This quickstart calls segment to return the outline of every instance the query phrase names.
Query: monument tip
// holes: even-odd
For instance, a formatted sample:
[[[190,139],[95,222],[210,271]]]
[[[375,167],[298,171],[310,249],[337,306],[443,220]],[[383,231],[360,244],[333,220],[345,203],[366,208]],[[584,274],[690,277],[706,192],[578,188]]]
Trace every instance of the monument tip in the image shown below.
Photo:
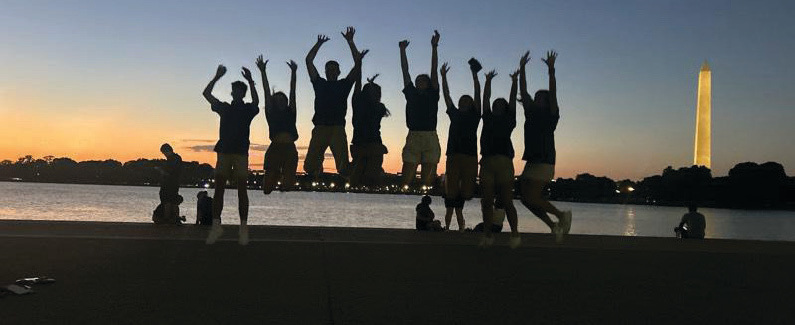
[[[701,71],[710,71],[710,67],[707,61],[708,60],[704,60],[704,61],[701,67]]]

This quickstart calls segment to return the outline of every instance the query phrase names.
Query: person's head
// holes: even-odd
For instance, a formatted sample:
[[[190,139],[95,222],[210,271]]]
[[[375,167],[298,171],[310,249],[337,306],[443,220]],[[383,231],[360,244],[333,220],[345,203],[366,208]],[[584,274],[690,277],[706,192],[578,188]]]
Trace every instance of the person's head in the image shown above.
[[[208,196],[208,192],[203,190],[197,193],[197,199],[201,199]]]
[[[468,95],[462,95],[459,99],[458,104],[458,108],[463,112],[469,112],[474,110],[474,101],[472,97]]]
[[[430,196],[426,195],[422,197],[421,202],[423,204],[430,205],[432,202],[432,200]]]
[[[492,113],[497,116],[501,116],[507,113],[508,109],[508,101],[504,98],[498,98],[493,101],[492,108]]]
[[[333,60],[331,60],[325,63],[325,72],[327,80],[337,80],[340,75],[340,70],[339,63]]]
[[[273,101],[276,109],[281,110],[285,110],[287,109],[289,105],[288,98],[285,93],[284,93],[280,91],[273,94]]]
[[[162,153],[167,156],[173,153],[174,152],[173,149],[171,145],[167,143],[165,143],[161,145],[160,149],[161,153]]]
[[[536,107],[543,108],[548,108],[549,106],[549,96],[550,94],[548,90],[538,90],[535,94],[534,102],[536,105]]]
[[[688,207],[688,211],[692,213],[693,212],[697,212],[697,207],[698,209],[697,205],[693,204],[689,204]]]
[[[362,88],[362,92],[367,96],[366,98],[372,102],[375,103],[379,103],[381,100],[381,86],[373,82],[367,82]]]
[[[415,85],[418,90],[426,90],[430,88],[431,81],[430,77],[426,74],[419,74],[415,79]]]
[[[247,87],[245,83],[241,81],[236,81],[232,83],[232,90],[231,95],[234,101],[235,100],[243,100],[243,99],[246,95],[247,91]]]

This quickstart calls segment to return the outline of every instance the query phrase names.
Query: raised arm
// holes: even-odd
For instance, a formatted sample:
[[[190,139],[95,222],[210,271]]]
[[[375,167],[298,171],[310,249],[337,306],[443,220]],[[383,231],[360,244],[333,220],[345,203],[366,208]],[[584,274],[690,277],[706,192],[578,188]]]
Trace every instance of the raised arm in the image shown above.
[[[549,78],[549,97],[551,113],[557,114],[559,109],[557,99],[556,89],[555,66],[555,62],[558,54],[554,51],[548,51],[546,57],[543,61],[547,64],[548,68]]]
[[[401,61],[401,65],[404,87],[404,88],[412,85],[411,77],[409,73],[409,66],[407,57],[406,53],[406,49],[409,44],[409,40],[404,40],[399,42]]]
[[[442,86],[442,90],[445,103],[448,109],[454,108],[453,101],[450,95],[447,77],[447,73],[449,69],[448,63],[444,63],[441,68]]]
[[[519,73],[520,71],[519,80],[519,90],[522,101],[531,99],[527,89],[528,84],[526,78],[526,66],[530,59],[529,50],[520,58],[519,65]]]
[[[242,67],[242,69],[241,73],[248,83],[249,84],[251,100],[251,104],[257,107],[259,103],[259,99],[255,84],[253,80],[252,75],[249,69],[245,67]]]
[[[432,48],[432,54],[431,77],[431,86],[438,90],[439,89],[438,74],[438,56],[437,52],[438,44],[440,39],[440,35],[437,30],[435,30],[431,40]]]
[[[486,79],[483,92],[483,115],[491,115],[491,105],[490,101],[491,91],[491,81],[497,74],[494,69],[486,74]]]
[[[264,92],[265,106],[265,110],[269,109],[268,105],[271,103],[272,95],[266,71],[266,66],[269,60],[263,60],[263,56],[260,54],[256,60],[256,64],[261,74]]]
[[[517,79],[519,74],[518,70],[510,75],[512,82],[511,86],[509,103],[508,110],[508,116],[512,117],[512,121],[515,123],[516,116],[517,96]]]
[[[314,64],[314,60],[320,47],[322,46],[322,44],[328,41],[329,37],[322,35],[318,35],[317,40],[315,44],[312,48],[307,55],[305,60],[307,67],[308,72],[311,82],[317,80],[320,76]]]
[[[220,101],[215,97],[212,94],[213,89],[217,81],[226,73],[226,69],[223,65],[219,65],[215,75],[205,88],[203,92],[204,97],[211,105],[215,105],[220,104]]]
[[[364,56],[370,51],[366,49],[364,51],[358,52],[354,55],[355,67],[352,71],[353,73],[355,70],[354,81],[355,82],[354,89],[354,94],[361,92],[362,86],[362,71],[361,67]]]
[[[480,84],[479,77],[478,73],[482,68],[481,64],[474,58],[469,59],[470,71],[471,69],[474,85],[474,104],[476,112],[479,117],[481,114],[481,89]]]
[[[342,35],[347,42],[349,46],[354,63],[354,67],[351,69],[346,77],[350,81],[351,81],[358,76],[360,79],[361,75],[361,61],[359,57],[361,54],[357,49],[354,41],[355,29],[354,27],[348,26],[345,32],[341,32]]]
[[[296,99],[296,73],[298,66],[296,62],[291,59],[287,64],[291,70],[290,88],[289,101],[289,107],[291,111],[296,112],[296,106],[297,108]]]

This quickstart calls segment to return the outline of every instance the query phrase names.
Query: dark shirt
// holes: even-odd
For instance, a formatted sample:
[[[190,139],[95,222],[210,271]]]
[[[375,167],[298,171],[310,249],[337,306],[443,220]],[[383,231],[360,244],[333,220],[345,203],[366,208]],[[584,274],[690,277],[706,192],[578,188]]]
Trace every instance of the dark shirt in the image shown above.
[[[439,90],[432,87],[421,92],[413,85],[408,85],[403,90],[406,100],[406,125],[410,131],[436,131],[437,124],[438,102],[440,98]]]
[[[220,122],[219,139],[214,149],[215,152],[227,154],[237,154],[248,155],[249,145],[250,125],[252,120],[259,112],[259,108],[251,103],[245,103],[241,101],[229,103],[222,102],[217,105],[211,105],[212,110],[220,115]]]
[[[525,115],[524,133],[525,149],[522,159],[530,163],[556,164],[556,154],[554,134],[556,128],[559,120],[559,110],[546,109],[537,107],[531,99],[521,101],[524,107]]]
[[[514,150],[511,138],[511,134],[516,125],[516,121],[515,110],[511,110],[500,116],[494,115],[487,109],[483,114],[483,127],[480,140],[481,148],[481,155],[484,157],[498,155],[502,155],[510,158],[514,158]]]
[[[322,78],[318,78],[312,81],[315,97],[314,106],[315,112],[312,120],[315,125],[338,126],[344,126],[346,122],[345,118],[347,111],[347,99],[353,85],[353,81],[346,79],[342,79],[331,81]]]
[[[271,102],[266,103],[265,114],[269,129],[269,138],[273,141],[275,136],[281,133],[286,133],[291,135],[293,141],[295,141],[299,138],[296,126],[296,111],[291,108],[281,109],[278,108]]]
[[[701,213],[695,212],[689,212],[683,216],[681,221],[680,226],[687,225],[688,231],[688,236],[696,238],[704,238],[705,234],[706,223],[705,218]]]
[[[383,103],[372,103],[372,101],[366,99],[364,93],[354,93],[352,101],[353,111],[353,116],[352,120],[353,126],[353,132],[352,145],[373,143],[382,144],[380,129],[381,127],[381,121],[386,111],[386,108]]]
[[[212,225],[212,199],[208,196],[204,196],[198,200],[197,205],[197,219],[196,224],[207,225]]]
[[[474,108],[465,113],[456,108],[452,105],[447,107],[447,113],[451,122],[449,129],[446,155],[461,154],[472,156],[477,156],[477,129],[480,122],[480,116]]]
[[[179,182],[182,169],[182,161],[181,156],[175,153],[171,156],[167,158],[165,168],[162,170],[166,173],[163,176],[163,180],[161,184],[161,189],[164,189],[174,191],[178,190],[179,186]]]

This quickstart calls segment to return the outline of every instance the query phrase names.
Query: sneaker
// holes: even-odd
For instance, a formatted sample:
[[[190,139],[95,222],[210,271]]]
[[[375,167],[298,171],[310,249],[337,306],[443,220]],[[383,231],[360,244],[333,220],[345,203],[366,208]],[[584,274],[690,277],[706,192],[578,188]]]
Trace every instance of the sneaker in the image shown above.
[[[560,221],[562,225],[564,235],[565,234],[569,234],[571,228],[572,216],[572,211],[568,210],[563,212],[563,215]]]
[[[213,222],[212,227],[208,236],[206,240],[206,244],[209,245],[215,244],[214,243],[218,240],[216,239],[220,238],[223,233],[223,229],[221,226],[220,221],[213,220]]]
[[[509,245],[509,246],[511,249],[515,249],[521,246],[521,236],[517,234],[515,235],[512,234],[510,238]]]
[[[482,236],[478,246],[482,248],[486,248],[491,246],[493,245],[495,240],[494,237],[495,236],[484,236],[486,235]]]
[[[560,243],[563,241],[564,237],[564,231],[560,223],[556,223],[552,228],[552,232],[555,236],[555,241],[556,243]]]
[[[249,242],[249,238],[248,229],[247,225],[241,225],[239,229],[239,244],[244,246],[248,244]]]

